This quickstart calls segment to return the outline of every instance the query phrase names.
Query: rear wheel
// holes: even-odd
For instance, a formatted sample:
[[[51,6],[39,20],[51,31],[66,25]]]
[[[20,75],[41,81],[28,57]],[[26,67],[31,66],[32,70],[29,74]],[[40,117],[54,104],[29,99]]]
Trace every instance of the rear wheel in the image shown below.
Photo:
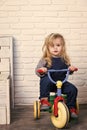
[[[39,101],[35,101],[34,104],[34,119],[39,119],[40,117],[40,102]]]
[[[61,102],[58,102],[58,117],[55,117],[53,111],[54,113],[54,107],[53,105],[53,109],[51,117],[51,120],[54,126],[58,128],[62,128],[66,126],[67,126],[67,125],[69,121],[69,112],[67,107],[65,103]]]
[[[79,114],[79,107],[78,98],[76,101],[76,106],[77,114]]]

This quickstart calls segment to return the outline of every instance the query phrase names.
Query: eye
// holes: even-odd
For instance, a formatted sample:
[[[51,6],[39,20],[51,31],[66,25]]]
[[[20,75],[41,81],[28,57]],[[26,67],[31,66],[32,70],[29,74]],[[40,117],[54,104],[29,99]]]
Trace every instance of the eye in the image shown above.
[[[58,48],[60,45],[61,44],[57,44]]]

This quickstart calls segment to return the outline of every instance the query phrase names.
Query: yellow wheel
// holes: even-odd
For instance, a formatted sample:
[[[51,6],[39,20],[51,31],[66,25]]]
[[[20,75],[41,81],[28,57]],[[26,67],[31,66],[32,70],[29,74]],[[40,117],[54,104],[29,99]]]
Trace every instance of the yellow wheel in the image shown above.
[[[76,108],[78,115],[79,113],[79,107],[78,98],[76,101]]]
[[[35,101],[34,104],[34,119],[39,119],[40,117],[40,102],[39,101]]]
[[[68,123],[70,119],[70,115],[69,110],[66,104],[64,103],[62,104],[66,107],[67,117],[67,123]],[[67,127],[67,124],[66,125]]]
[[[54,126],[58,128],[62,128],[66,126],[68,124],[69,118],[69,112],[67,107],[65,103],[61,102],[58,102],[58,117],[55,117],[53,113],[52,112],[51,119],[51,120]],[[53,112],[54,110],[54,105],[53,107]]]

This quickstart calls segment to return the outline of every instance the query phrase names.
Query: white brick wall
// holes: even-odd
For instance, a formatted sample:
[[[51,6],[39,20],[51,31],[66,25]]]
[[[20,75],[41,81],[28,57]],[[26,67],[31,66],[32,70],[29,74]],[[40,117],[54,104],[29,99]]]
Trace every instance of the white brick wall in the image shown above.
[[[14,69],[15,91],[15,103],[16,105],[21,104],[32,104],[34,100],[38,99],[39,91],[39,78],[35,75],[34,70],[39,59],[42,53],[41,50],[45,36],[47,36],[49,33],[56,32],[60,33],[65,37],[67,45],[67,49],[70,55],[72,62],[72,64],[77,66],[80,70],[72,76],[74,77],[70,77],[71,81],[77,85],[79,92],[78,98],[80,103],[87,103],[87,97],[86,99],[87,91],[87,0],[0,0],[0,36],[6,35],[9,36],[9,35],[14,37]]]

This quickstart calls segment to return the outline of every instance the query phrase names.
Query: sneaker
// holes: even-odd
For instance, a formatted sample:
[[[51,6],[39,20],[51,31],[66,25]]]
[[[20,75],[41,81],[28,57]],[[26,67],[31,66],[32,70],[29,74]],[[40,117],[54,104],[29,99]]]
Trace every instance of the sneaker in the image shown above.
[[[41,101],[40,99],[41,105],[40,109],[42,110],[46,110],[50,108],[51,106],[51,104],[47,101],[49,100],[43,99]]]
[[[78,116],[77,112],[75,108],[70,108],[71,118],[78,118]]]

